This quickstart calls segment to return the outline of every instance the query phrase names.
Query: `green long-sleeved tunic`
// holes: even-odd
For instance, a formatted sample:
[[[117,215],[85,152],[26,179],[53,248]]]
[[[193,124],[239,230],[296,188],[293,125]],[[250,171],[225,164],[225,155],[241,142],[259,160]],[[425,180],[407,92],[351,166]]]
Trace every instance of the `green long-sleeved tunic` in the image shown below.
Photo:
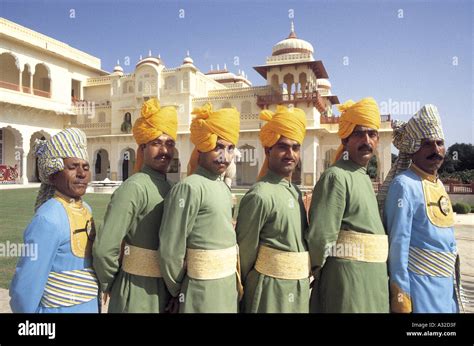
[[[170,192],[165,201],[165,209],[160,229],[160,264],[163,276],[170,293],[175,297],[179,298],[180,305],[179,312],[237,312],[238,306],[237,275],[235,274],[219,279],[201,280],[191,278],[186,274],[185,262],[186,248],[212,250],[225,249],[236,245],[236,237],[232,222],[232,197],[229,189],[220,176],[214,174],[199,166],[194,173],[175,185]]]
[[[163,214],[164,198],[172,188],[165,175],[153,170],[149,166],[144,166],[141,172],[134,174],[123,183],[113,194],[106,213],[103,227],[98,231],[93,248],[93,263],[103,291],[110,292],[109,312],[115,313],[128,312],[146,312],[153,313],[163,312],[170,298],[163,279],[133,275],[125,272],[121,269],[119,258],[121,253],[122,241],[134,246],[153,250],[157,250],[159,245],[158,231]]]
[[[271,171],[266,175],[250,189],[240,202],[239,213],[236,230],[240,252],[241,268],[245,291],[242,306],[243,312],[255,312],[259,313],[270,312],[304,313],[309,311],[309,278],[297,280],[277,279],[257,272],[254,268],[260,244],[283,251],[294,252],[303,252],[307,250],[304,234],[307,230],[306,212],[302,200],[301,193],[297,187]]]
[[[309,229],[307,236],[312,266],[314,268],[322,267],[311,294],[310,312],[389,312],[388,276],[386,263],[372,263],[343,259],[335,257],[327,257],[329,248],[335,243],[341,230],[350,230],[358,232],[374,234],[385,234],[378,210],[375,194],[365,167],[361,167],[352,161],[341,159],[325,171],[316,185],[313,192],[309,218],[310,222]]]

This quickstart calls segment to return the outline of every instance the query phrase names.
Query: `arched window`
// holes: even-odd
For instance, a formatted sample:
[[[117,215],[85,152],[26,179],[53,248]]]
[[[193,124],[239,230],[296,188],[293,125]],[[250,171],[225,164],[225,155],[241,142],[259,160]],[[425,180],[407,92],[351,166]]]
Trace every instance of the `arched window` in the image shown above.
[[[51,97],[51,80],[49,75],[49,71],[45,65],[41,63],[42,64],[37,64],[35,68],[35,72],[33,78],[33,91],[35,95],[45,97]]]
[[[101,164],[102,159],[100,151],[97,154],[96,159],[95,170],[95,174],[101,174],[101,170],[102,162]]]
[[[132,128],[131,117],[131,113],[127,112],[126,112],[124,116],[124,118],[123,122],[121,126],[121,132],[126,133],[130,133]]]
[[[7,53],[0,54],[0,87],[8,89],[13,90],[19,91],[19,69],[16,57],[11,54]]]

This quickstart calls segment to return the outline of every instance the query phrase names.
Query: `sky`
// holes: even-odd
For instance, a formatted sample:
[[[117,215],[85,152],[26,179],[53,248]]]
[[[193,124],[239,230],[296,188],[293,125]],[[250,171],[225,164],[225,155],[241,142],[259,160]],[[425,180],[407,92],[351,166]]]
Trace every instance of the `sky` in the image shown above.
[[[211,66],[224,65],[232,72],[245,71],[254,86],[265,85],[265,81],[252,67],[265,64],[273,45],[288,36],[292,19],[298,37],[311,43],[315,50],[314,59],[323,61],[332,85],[332,92],[343,102],[349,99],[356,101],[370,95],[377,101],[382,113],[391,113],[393,118],[407,120],[424,104],[435,104],[439,109],[448,146],[457,142],[474,143],[473,87],[474,55],[474,6],[472,0],[430,1],[341,0],[337,1],[306,0],[294,1],[280,0],[224,1],[100,0],[64,1],[0,0],[0,16],[61,41],[101,59],[103,69],[110,72],[119,60],[126,73],[132,72],[141,55],[146,57],[150,49],[153,56],[160,55],[168,68],[180,66],[188,50],[196,66],[203,72],[209,71]]]

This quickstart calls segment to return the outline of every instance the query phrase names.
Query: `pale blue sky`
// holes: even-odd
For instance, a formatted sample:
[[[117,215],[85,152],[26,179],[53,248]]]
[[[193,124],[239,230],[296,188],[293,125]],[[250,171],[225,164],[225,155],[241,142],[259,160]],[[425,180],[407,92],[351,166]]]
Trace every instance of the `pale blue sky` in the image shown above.
[[[253,66],[264,64],[274,44],[288,36],[290,24],[289,15],[293,14],[297,36],[312,43],[315,49],[315,59],[323,61],[333,86],[332,90],[342,102],[350,98],[356,100],[371,95],[392,114],[402,102],[411,102],[414,106],[432,103],[439,107],[448,145],[458,142],[474,143],[473,89],[474,41],[473,36],[474,8],[472,0],[432,1],[378,1],[374,0],[344,1],[265,1],[261,0],[245,1],[147,1],[143,0],[133,1],[21,1],[0,0],[0,16],[62,41],[101,59],[103,69],[111,71],[118,58],[127,73],[132,71],[141,54],[146,57],[150,48],[154,56],[160,54],[167,67],[179,66],[188,49],[198,68],[207,73],[211,65],[225,65],[232,71],[245,70],[254,86],[266,83],[254,70]],[[393,114],[397,118],[407,120],[411,114]],[[239,59],[240,66],[233,66],[235,56]],[[127,56],[130,60],[130,66],[123,66]],[[75,18],[71,18],[71,10],[75,11]]]

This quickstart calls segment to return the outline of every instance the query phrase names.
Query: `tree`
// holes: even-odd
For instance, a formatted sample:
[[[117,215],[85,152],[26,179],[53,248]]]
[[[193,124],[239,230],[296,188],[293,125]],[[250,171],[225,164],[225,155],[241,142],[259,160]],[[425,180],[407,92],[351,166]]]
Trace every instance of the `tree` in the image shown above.
[[[370,177],[371,179],[375,179],[377,175],[377,159],[375,155],[373,155],[368,164],[367,169],[367,173]]]
[[[445,173],[452,173],[456,171],[461,171],[470,170],[474,169],[474,147],[472,144],[460,143],[455,143],[448,148],[445,158],[444,162],[440,169],[440,172]]]

